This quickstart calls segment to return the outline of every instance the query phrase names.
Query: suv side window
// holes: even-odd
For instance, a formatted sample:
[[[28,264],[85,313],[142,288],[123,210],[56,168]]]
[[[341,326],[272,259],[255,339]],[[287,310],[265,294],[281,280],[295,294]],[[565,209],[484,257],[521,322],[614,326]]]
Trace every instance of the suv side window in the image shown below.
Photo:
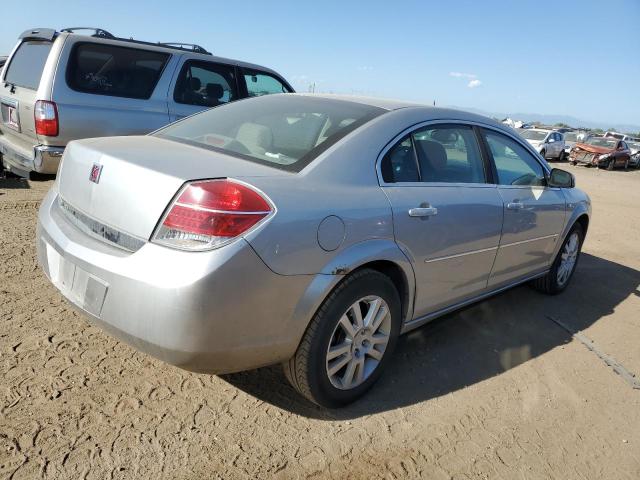
[[[417,130],[396,144],[385,156],[380,167],[384,181],[388,183],[403,182],[485,183],[485,174],[483,161],[473,128],[465,125],[459,125],[444,124],[430,126]]]
[[[505,135],[496,132],[482,129],[484,136],[494,161],[498,176],[498,184],[503,185],[534,186],[542,186],[546,185],[543,167],[524,147],[514,140]]]
[[[66,79],[70,88],[76,91],[93,94],[139,99],[149,99],[170,56],[166,53],[133,48],[87,42],[76,44],[72,50],[67,68]]]
[[[277,93],[290,93],[290,89],[282,83],[282,82],[272,75],[264,72],[256,71],[247,71],[245,68],[244,73],[244,78],[246,85],[248,96],[251,97]]]
[[[209,107],[213,107],[236,100],[238,96],[233,66],[203,61],[188,60],[184,64],[178,77],[175,88],[173,98],[178,103]]]

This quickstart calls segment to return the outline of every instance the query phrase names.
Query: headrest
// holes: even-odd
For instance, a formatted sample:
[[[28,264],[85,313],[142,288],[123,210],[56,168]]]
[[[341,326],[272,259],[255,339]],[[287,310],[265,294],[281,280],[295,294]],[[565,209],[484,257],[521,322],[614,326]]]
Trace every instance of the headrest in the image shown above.
[[[206,86],[206,91],[207,97],[218,99],[222,98],[224,94],[224,90],[221,84],[207,83]]]
[[[422,172],[429,172],[442,170],[447,164],[447,155],[445,149],[440,143],[428,140],[416,140],[415,142],[420,168]]]
[[[196,77],[191,77],[190,82],[190,88],[192,91],[196,91],[200,90],[202,84],[200,79]]]

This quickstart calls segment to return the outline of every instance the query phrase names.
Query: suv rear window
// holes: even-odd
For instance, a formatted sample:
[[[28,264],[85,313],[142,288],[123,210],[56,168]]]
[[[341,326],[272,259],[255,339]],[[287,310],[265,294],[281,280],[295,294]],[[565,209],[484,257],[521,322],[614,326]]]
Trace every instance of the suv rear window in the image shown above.
[[[4,80],[6,82],[18,86],[35,90],[38,88],[45,64],[52,46],[52,42],[44,42],[28,41],[20,44],[8,65]]]
[[[348,101],[283,94],[262,96],[229,103],[213,108],[170,125],[154,134],[168,139],[217,151],[285,170],[298,172],[326,149],[349,133],[385,111],[381,108]]]
[[[149,99],[169,58],[169,54],[165,53],[133,48],[103,44],[87,43],[80,43],[75,46],[71,54],[66,76],[69,87],[79,92],[137,99]]]

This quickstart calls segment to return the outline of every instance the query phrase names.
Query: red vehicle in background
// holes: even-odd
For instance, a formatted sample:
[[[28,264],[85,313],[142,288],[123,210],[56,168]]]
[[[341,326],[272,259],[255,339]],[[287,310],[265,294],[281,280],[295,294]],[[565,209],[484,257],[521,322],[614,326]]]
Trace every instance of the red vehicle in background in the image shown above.
[[[599,168],[605,168],[612,170],[617,167],[621,167],[628,168],[631,156],[631,152],[629,147],[625,141],[616,138],[596,137],[591,137],[584,143],[576,143],[570,153],[569,160],[572,165],[582,164],[589,166],[595,166]]]

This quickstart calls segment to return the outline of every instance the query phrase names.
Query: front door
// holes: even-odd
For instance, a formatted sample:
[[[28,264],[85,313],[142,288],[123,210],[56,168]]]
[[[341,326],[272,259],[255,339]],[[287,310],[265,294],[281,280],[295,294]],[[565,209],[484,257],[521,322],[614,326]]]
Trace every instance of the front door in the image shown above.
[[[494,163],[497,175],[498,191],[502,198],[504,209],[504,219],[501,239],[488,287],[497,287],[547,269],[551,263],[557,242],[562,240],[559,236],[563,228],[565,219],[565,198],[560,188],[547,188],[544,168],[526,148],[514,139],[496,131],[483,129],[483,135]]]
[[[485,163],[479,149],[475,129],[467,125],[446,124],[433,124],[418,129],[402,139],[388,151],[382,162],[383,188],[392,205],[395,237],[397,242],[413,263],[416,276],[415,317],[425,315],[479,294],[485,290],[500,238],[503,212],[502,201],[495,185],[486,182]]]
[[[236,75],[234,66],[206,61],[187,59],[182,66],[172,88],[172,93],[169,97],[169,114],[172,122],[206,109],[239,99]]]

